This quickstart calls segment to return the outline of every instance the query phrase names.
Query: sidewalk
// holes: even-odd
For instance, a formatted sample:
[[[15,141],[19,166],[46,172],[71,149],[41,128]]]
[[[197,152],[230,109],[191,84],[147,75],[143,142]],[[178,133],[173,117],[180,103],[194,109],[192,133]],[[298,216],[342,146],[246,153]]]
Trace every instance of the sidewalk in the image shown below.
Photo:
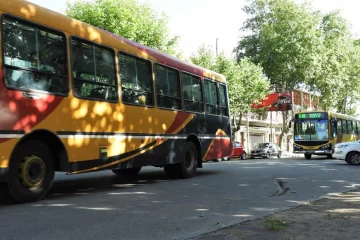
[[[335,239],[360,239],[360,189],[351,191],[319,200],[281,212],[272,214],[265,217],[249,221],[194,238],[192,239],[201,240],[236,240],[240,239],[261,240],[281,239],[302,240],[319,240],[324,239],[328,240]]]

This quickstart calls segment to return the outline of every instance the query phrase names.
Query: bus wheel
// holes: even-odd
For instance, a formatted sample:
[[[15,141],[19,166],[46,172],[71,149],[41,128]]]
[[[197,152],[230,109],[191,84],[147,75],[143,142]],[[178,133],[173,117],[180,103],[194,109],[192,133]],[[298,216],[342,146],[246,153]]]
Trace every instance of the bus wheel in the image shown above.
[[[189,178],[193,176],[196,172],[197,169],[198,155],[197,149],[194,143],[190,141],[187,141],[185,145],[183,161],[179,162],[181,163],[165,165],[164,168],[165,173],[170,177],[181,178]]]
[[[135,176],[141,171],[141,167],[136,167],[138,168],[121,169],[112,169],[112,172],[117,175],[128,176]]]
[[[360,163],[360,153],[356,152],[352,152],[348,154],[347,159],[347,163],[351,165],[359,165]]]
[[[312,154],[304,154],[305,159],[310,160],[312,156]]]
[[[16,147],[11,157],[8,178],[8,190],[11,196],[15,201],[20,203],[36,201],[43,198],[51,187],[54,177],[54,159],[49,149],[42,141],[36,140],[27,140]]]

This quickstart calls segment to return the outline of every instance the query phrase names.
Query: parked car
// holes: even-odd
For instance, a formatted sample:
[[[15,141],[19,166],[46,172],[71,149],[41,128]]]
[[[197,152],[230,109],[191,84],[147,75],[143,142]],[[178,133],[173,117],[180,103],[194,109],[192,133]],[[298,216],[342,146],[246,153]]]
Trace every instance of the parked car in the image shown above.
[[[360,141],[356,141],[354,142],[346,142],[337,144],[336,143],[334,152],[332,156],[337,159],[343,160],[349,164],[352,165],[360,165]]]
[[[228,161],[232,158],[242,158],[240,159],[245,160],[246,158],[246,152],[243,147],[239,142],[234,141],[233,144],[233,149],[231,155],[223,158],[222,160],[227,161]]]
[[[259,157],[262,158],[269,158],[272,156],[276,156],[279,158],[281,158],[281,150],[279,146],[277,144],[273,143],[259,143],[255,145],[254,149],[250,151],[249,156],[251,158]]]

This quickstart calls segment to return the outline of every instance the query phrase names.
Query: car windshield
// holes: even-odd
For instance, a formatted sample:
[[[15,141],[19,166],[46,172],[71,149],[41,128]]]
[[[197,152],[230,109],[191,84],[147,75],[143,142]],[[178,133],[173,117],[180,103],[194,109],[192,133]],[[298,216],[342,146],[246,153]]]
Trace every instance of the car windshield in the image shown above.
[[[329,140],[328,131],[328,120],[326,119],[312,120],[300,119],[302,120],[296,120],[295,123],[295,130],[294,128],[295,134],[294,132],[295,141],[327,141]]]
[[[265,148],[269,146],[269,143],[259,143],[255,145],[255,149],[256,148],[262,149]]]

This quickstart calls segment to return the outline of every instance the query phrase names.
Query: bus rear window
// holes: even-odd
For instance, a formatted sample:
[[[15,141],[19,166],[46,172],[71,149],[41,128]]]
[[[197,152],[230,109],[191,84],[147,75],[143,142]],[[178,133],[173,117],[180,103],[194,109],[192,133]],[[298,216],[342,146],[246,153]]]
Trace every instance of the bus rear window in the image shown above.
[[[2,23],[3,50],[5,69],[5,82],[6,86],[13,89],[42,91],[52,93],[63,95],[68,94],[68,72],[66,48],[66,40],[64,34],[27,22],[8,16],[4,16]]]

